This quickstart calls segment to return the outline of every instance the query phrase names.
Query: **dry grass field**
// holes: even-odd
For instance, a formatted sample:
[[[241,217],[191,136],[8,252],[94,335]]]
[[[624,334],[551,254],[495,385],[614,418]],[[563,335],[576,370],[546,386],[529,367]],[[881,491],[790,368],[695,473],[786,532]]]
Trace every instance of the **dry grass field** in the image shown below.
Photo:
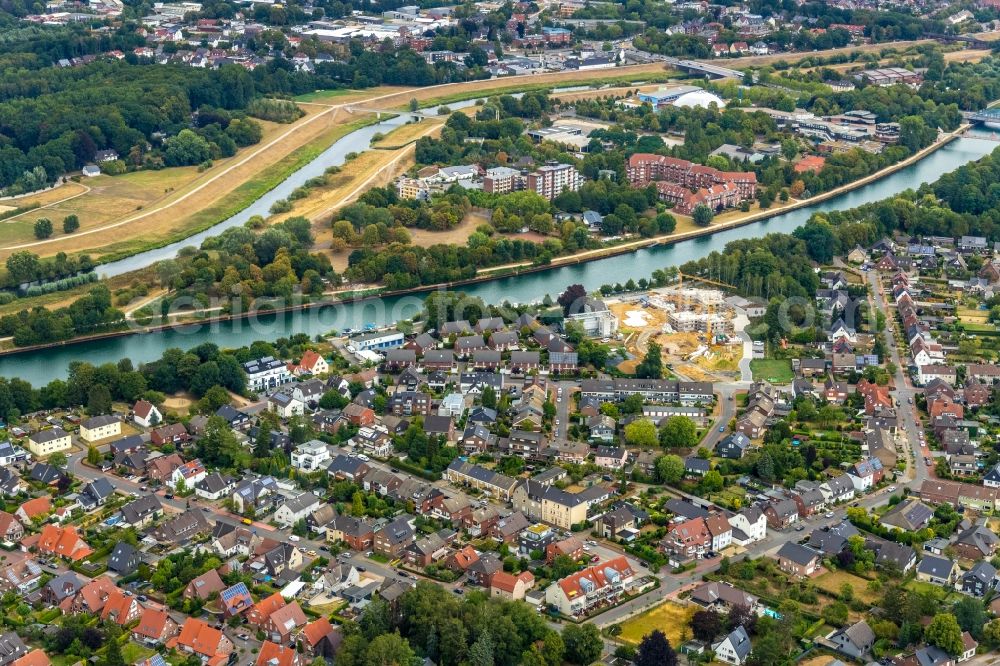
[[[0,223],[0,260],[18,249],[28,249],[42,256],[50,256],[58,252],[76,253],[85,251],[97,256],[109,253],[125,254],[188,235],[217,221],[250,203],[279,181],[302,160],[320,151],[370,117],[363,114],[347,114],[341,108],[318,105],[304,105],[305,117],[288,126],[263,121],[264,137],[260,143],[242,150],[234,157],[216,161],[212,168],[200,173],[193,167],[138,172],[115,177],[101,176],[83,182],[91,191]],[[34,239],[32,225],[40,217],[52,218],[56,231],[52,238],[41,241]],[[81,230],[69,235],[61,234],[61,219],[69,214],[79,215]],[[40,196],[52,197],[61,188]]]
[[[445,119],[443,116],[441,120],[432,119],[422,120],[418,122],[410,122],[396,128],[384,135],[382,139],[373,143],[373,147],[383,150],[399,149],[424,136],[441,125]]]
[[[839,595],[842,587],[845,583],[851,585],[855,597],[867,603],[876,603],[880,596],[867,588],[869,581],[865,579],[845,571],[830,571],[819,576],[811,581],[820,589],[834,595]]]
[[[692,606],[684,606],[668,601],[646,612],[624,622],[619,637],[623,641],[633,644],[638,644],[644,636],[657,629],[662,630],[672,645],[677,646],[683,642],[682,637],[690,637],[690,620],[697,609]]]

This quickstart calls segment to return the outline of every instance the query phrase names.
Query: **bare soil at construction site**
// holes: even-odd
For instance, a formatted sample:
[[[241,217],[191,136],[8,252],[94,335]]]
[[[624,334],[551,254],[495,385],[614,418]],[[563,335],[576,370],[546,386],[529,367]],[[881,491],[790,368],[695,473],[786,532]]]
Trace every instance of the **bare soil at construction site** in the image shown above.
[[[618,368],[624,372],[634,372],[635,367],[647,352],[650,342],[660,344],[664,363],[676,366],[685,375],[696,381],[714,379],[714,373],[723,373],[735,371],[742,356],[742,345],[708,345],[708,351],[694,360],[689,360],[689,356],[707,343],[703,334],[692,332],[681,332],[667,333],[663,332],[667,319],[666,311],[654,306],[643,307],[639,302],[627,303],[609,303],[610,310],[618,317],[620,330],[625,337],[625,348],[635,359],[622,362]]]

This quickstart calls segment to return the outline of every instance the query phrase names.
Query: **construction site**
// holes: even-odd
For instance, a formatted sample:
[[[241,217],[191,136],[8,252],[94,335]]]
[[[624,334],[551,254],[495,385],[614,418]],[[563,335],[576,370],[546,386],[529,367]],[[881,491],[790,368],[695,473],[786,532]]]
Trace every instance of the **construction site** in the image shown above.
[[[624,344],[631,357],[618,366],[624,372],[632,372],[647,352],[651,341],[660,344],[664,363],[678,376],[696,381],[709,381],[732,378],[738,371],[738,365],[743,355],[743,339],[739,336],[737,313],[725,300],[728,294],[721,289],[696,285],[690,281],[673,286],[655,289],[646,293],[629,295],[608,303],[608,308],[617,316]],[[697,283],[704,286],[704,280]]]

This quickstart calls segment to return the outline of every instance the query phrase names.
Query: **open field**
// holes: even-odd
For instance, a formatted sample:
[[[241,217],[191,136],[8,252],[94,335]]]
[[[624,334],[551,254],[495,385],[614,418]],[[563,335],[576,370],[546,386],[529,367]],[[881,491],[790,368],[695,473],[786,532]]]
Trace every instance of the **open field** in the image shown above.
[[[374,96],[409,90],[409,88],[401,86],[382,86],[382,87],[359,90],[351,89],[339,89],[319,90],[311,93],[307,93],[296,97],[295,101],[304,104],[314,104],[321,105],[333,103],[342,104],[368,99]]]
[[[27,207],[32,205],[45,206],[62,201],[70,197],[85,193],[89,189],[84,184],[71,181],[67,181],[57,187],[18,198],[0,200],[0,206],[11,208]]]
[[[414,133],[411,142],[396,150],[364,151],[351,161],[323,187],[317,188],[307,198],[294,202],[293,211],[282,216],[272,216],[268,221],[275,221],[295,215],[305,216],[315,223],[322,218],[326,218],[339,208],[351,202],[372,187],[388,185],[401,173],[413,165],[414,139],[435,134],[442,127],[440,123],[432,122],[425,124],[421,123],[419,130]]]
[[[80,221],[80,230],[64,237],[64,243],[71,243],[82,231],[95,230],[168,198],[171,192],[188,185],[199,176],[196,167],[183,167],[152,171],[139,171],[118,176],[102,175],[86,180],[90,191],[83,191],[66,199],[3,221],[0,225],[0,243],[8,244],[27,243],[34,240],[33,227],[35,221],[41,218],[49,218],[54,224],[54,237],[63,236],[61,222],[67,215],[76,214]],[[81,243],[86,244],[92,239],[81,237]]]
[[[841,588],[845,583],[850,584],[854,592],[854,596],[868,604],[875,604],[879,598],[879,594],[873,592],[868,589],[868,580],[845,571],[829,571],[811,580],[820,589],[835,596],[839,596]]]
[[[792,371],[790,360],[764,359],[755,359],[750,361],[750,366],[755,381],[766,381],[778,384],[789,384],[794,378]]]
[[[427,134],[431,129],[441,125],[445,117],[442,117],[441,121],[431,119],[419,121],[415,123],[411,122],[396,128],[387,134],[380,140],[374,143],[373,147],[382,150],[395,150],[403,147]]]
[[[684,606],[668,601],[644,613],[624,622],[619,637],[623,641],[633,644],[638,644],[645,635],[657,629],[662,630],[672,645],[678,645],[682,642],[682,636],[690,636],[689,621],[697,610],[694,606]]]
[[[339,137],[370,121],[371,116],[346,114],[341,109],[305,106],[306,116],[290,125],[261,122],[265,129],[264,139],[258,145],[245,149],[232,158],[217,161],[213,167],[200,174],[192,167],[143,172],[113,178],[102,176],[91,180],[86,184],[110,188],[86,194],[47,211],[54,221],[71,212],[80,216],[81,230],[69,236],[58,233],[44,241],[33,240],[33,234],[22,242],[12,241],[0,224],[0,259],[23,247],[46,257],[59,252],[75,253],[86,252],[107,259],[123,256],[184,238],[241,210],[286,178],[290,173],[312,159]],[[14,219],[15,223],[47,216],[39,210]],[[30,225],[20,224],[22,234]]]

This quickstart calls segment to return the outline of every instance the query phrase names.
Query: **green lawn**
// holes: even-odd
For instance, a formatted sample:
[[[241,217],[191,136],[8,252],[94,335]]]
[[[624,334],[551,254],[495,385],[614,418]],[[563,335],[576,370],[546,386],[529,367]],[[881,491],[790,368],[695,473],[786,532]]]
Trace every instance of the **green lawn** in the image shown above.
[[[946,590],[939,586],[929,583],[915,580],[911,580],[903,586],[914,592],[921,592],[928,593],[942,600],[947,594]]]
[[[319,100],[326,101],[333,98],[339,97],[358,92],[357,90],[346,88],[341,89],[326,89],[300,95],[293,97],[294,101],[305,102],[313,102]]]
[[[790,360],[766,359],[755,359],[750,361],[750,367],[755,381],[760,381],[762,380],[777,384],[786,384],[791,383],[794,378]]]
[[[133,664],[141,660],[145,659],[154,654],[154,650],[131,641],[129,641],[122,645],[121,651],[124,660],[126,664]]]
[[[966,331],[973,332],[988,332],[993,333],[997,332],[997,328],[995,324],[983,323],[967,322],[963,321],[961,325]]]

